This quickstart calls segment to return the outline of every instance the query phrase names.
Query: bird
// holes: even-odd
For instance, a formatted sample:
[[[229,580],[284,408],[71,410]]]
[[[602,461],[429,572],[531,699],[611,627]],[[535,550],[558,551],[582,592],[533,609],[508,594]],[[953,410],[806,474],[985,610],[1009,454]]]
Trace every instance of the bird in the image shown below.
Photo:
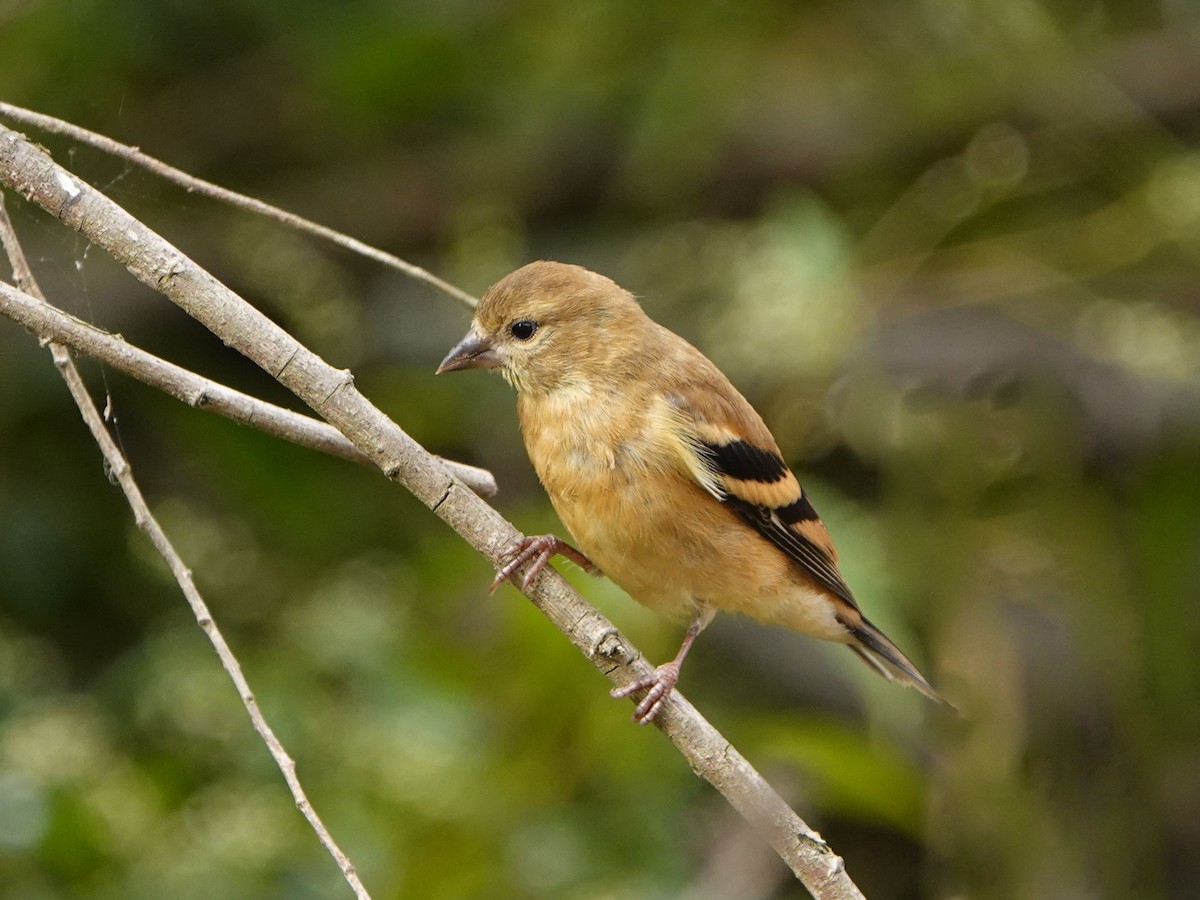
[[[524,537],[503,551],[492,591],[511,577],[527,588],[555,555],[561,555],[593,574],[606,576],[643,606],[689,624],[677,655],[648,674],[610,692],[615,697],[635,696],[634,722],[645,725],[656,719],[677,684],[684,657],[718,611],[728,611],[846,646],[876,672],[949,706],[899,648],[865,617],[840,571],[834,542],[761,417],[716,365],[690,343],[650,318],[633,295],[605,276],[576,265],[544,260],[523,265],[491,286],[479,300],[469,331],[437,367],[437,374],[470,369],[494,369],[516,389],[518,416],[527,453],[558,515],[577,547],[553,534]]]

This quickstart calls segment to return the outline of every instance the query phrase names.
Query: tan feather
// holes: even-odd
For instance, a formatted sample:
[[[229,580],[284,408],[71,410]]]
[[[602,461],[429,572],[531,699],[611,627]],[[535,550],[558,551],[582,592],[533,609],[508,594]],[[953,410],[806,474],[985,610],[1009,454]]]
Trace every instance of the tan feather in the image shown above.
[[[692,619],[692,628],[680,654],[655,684],[660,698],[672,687],[682,656],[716,609],[729,610],[847,645],[882,674],[913,685],[933,697],[938,696],[906,657],[862,616],[838,568],[835,546],[761,417],[711,361],[689,343],[648,318],[632,295],[602,276],[574,266],[543,262],[522,267],[493,286],[482,299],[468,340],[442,364],[450,370],[486,364],[497,367],[518,390],[518,413],[530,458],[559,515],[584,554],[635,599],[665,614]],[[656,702],[639,707],[639,721],[648,721],[659,707]]]

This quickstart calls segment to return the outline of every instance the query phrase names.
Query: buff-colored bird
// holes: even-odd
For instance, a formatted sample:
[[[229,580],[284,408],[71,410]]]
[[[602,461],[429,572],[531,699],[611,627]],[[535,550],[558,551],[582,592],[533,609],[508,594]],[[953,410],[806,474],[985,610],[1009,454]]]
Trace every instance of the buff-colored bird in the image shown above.
[[[544,261],[523,266],[491,287],[480,301],[470,331],[440,365],[437,372],[494,367],[517,389],[519,418],[529,456],[555,508],[582,552],[551,535],[523,539],[509,549],[493,588],[526,564],[525,587],[557,552],[597,574],[603,572],[639,602],[660,613],[691,621],[678,655],[651,675],[612,692],[618,698],[646,690],[633,716],[641,725],[653,720],[674,688],[685,654],[718,610],[727,610],[847,646],[881,675],[908,685],[944,703],[907,657],[863,615],[837,568],[837,555],[827,530],[786,464],[763,420],[713,363],[686,341],[650,319],[631,294],[607,278],[577,266]]]

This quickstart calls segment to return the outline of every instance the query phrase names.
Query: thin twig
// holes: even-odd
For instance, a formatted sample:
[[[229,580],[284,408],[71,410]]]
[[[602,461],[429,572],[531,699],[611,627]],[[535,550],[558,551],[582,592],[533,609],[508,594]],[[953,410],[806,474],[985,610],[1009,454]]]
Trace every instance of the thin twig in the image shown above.
[[[295,763],[265,719],[236,657],[223,636],[193,581],[192,574],[149,509],[133,476],[130,466],[106,428],[100,413],[89,395],[69,352],[63,345],[50,341],[48,345],[54,361],[103,455],[108,472],[116,479],[127,499],[138,527],[144,531],[171,571],[188,602],[197,622],[208,637],[235,687],[256,731],[263,740],[284,777],[298,808],[341,870],[358,900],[371,900],[353,864],[337,844],[310,802],[296,773]],[[26,259],[0,194],[0,239],[12,265],[15,281],[33,296],[45,300]]]
[[[74,352],[93,357],[116,369],[166,393],[194,408],[209,410],[237,422],[304,447],[362,464],[373,465],[372,461],[331,425],[315,418],[268,403],[201,376],[151,354],[126,341],[121,335],[114,335],[79,319],[27,293],[0,282],[0,314],[12,319],[40,338],[61,343]],[[491,471],[438,457],[465,484],[481,496],[490,497],[497,493],[497,484]]]
[[[158,290],[228,344],[251,359],[342,432],[389,476],[399,481],[493,563],[521,534],[486,502],[464,487],[429,453],[366,399],[354,386],[350,372],[335,369],[120,206],[54,163],[42,150],[10,130],[0,127],[0,179],[109,253],[140,280]],[[854,900],[863,896],[846,872],[841,858],[798,816],[750,764],[681,694],[674,692],[655,723],[699,775],[709,781],[764,836],[817,900]],[[584,656],[614,682],[621,685],[652,672],[651,666],[625,637],[552,570],[546,569],[531,584],[526,594]]]
[[[0,116],[87,144],[147,170],[191,192],[203,195],[268,218],[373,260],[432,286],[470,308],[477,306],[477,298],[414,264],[350,236],[296,214],[196,177],[144,153],[139,149],[59,119],[0,101]]]

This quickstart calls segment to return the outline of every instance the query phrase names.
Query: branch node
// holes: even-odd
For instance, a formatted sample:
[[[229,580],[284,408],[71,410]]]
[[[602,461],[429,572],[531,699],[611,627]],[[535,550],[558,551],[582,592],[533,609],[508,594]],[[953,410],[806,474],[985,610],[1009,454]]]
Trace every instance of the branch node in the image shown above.
[[[282,379],[283,374],[295,359],[300,351],[300,346],[297,342],[293,347],[291,352],[280,368],[274,373],[274,377],[278,380]]]
[[[796,833],[798,839],[811,845],[819,850],[823,853],[827,853],[832,850],[817,831],[801,831]],[[836,857],[839,864],[843,862],[840,857]]]
[[[179,256],[174,254],[166,254],[159,258],[153,268],[152,273],[157,291],[171,296],[170,285],[176,278],[187,270],[185,261]]]
[[[450,481],[447,485],[446,489],[441,497],[430,507],[431,511],[436,512],[444,502],[448,499],[454,488],[454,482]]]
[[[339,379],[333,388],[323,399],[326,403],[339,392],[354,385],[354,377],[352,372],[348,369],[338,370]]]
[[[594,657],[599,657],[616,663],[609,672],[633,662],[636,657],[615,627],[609,627],[604,630],[594,644],[592,652]]]

